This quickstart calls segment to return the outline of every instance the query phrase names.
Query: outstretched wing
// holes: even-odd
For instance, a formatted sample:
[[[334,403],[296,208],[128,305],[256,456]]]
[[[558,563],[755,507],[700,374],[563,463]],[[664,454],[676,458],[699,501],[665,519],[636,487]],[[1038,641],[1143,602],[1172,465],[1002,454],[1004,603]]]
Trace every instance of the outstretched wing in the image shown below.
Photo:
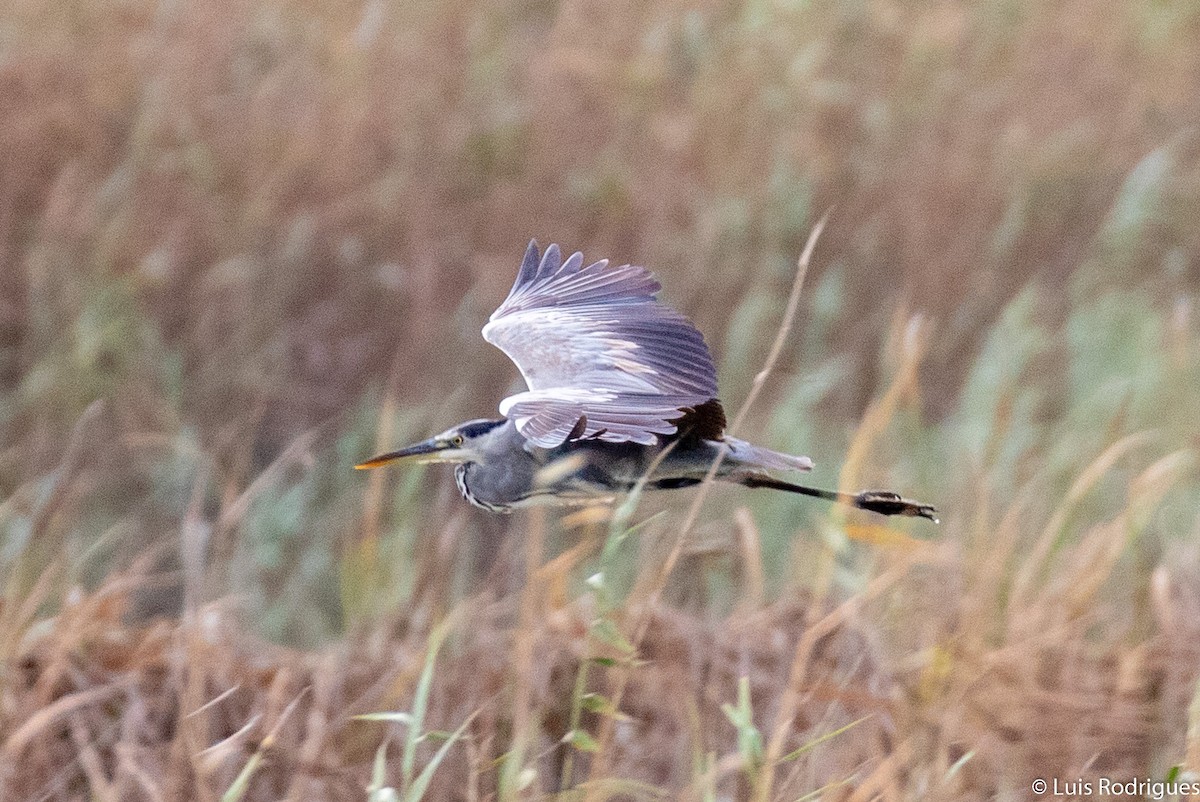
[[[607,259],[584,266],[581,252],[563,261],[558,245],[550,245],[540,259],[536,242],[530,242],[513,289],[482,330],[484,338],[504,351],[516,363],[530,390],[505,399],[499,409],[532,444],[553,448],[566,440],[596,438],[608,441],[653,444],[659,436],[673,434],[685,412],[716,398],[716,371],[702,335],[685,317],[654,299],[661,286],[650,271],[635,265],[609,266]]]

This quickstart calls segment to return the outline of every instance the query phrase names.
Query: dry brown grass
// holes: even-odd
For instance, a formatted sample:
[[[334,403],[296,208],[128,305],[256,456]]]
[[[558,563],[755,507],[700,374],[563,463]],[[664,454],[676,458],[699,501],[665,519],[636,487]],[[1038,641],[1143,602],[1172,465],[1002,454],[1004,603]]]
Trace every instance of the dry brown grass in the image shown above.
[[[967,598],[938,586],[963,580],[961,558],[945,546],[924,553],[894,561],[864,592],[831,609],[795,597],[726,617],[698,616],[665,606],[622,613],[649,622],[637,670],[631,670],[604,776],[592,781],[603,795],[655,796],[659,791],[698,799],[709,786],[740,796],[751,793],[723,706],[735,697],[739,677],[748,677],[756,716],[780,742],[780,757],[851,724],[850,728],[778,767],[772,798],[792,798],[829,785],[832,798],[982,799],[1012,793],[1034,777],[1141,777],[1164,750],[1182,754],[1188,709],[1197,677],[1197,597],[1161,575],[1151,621],[1137,622],[1117,608],[1097,606],[1071,618],[1045,619],[1067,605],[1039,600],[1015,610],[1011,634],[989,637]],[[125,593],[116,581],[31,631],[12,659],[5,687],[4,785],[8,799],[75,798],[86,786],[99,799],[218,799],[275,725],[280,724],[246,799],[363,799],[375,747],[387,734],[383,725],[352,720],[351,715],[408,706],[425,646],[419,633],[364,634],[323,650],[303,652],[268,645],[248,635],[236,616],[216,605],[204,610],[193,628],[170,623],[129,626],[122,617]],[[511,598],[466,600],[449,654],[437,666],[429,703],[428,728],[450,730],[474,714],[467,737],[435,776],[431,798],[487,798],[494,793],[516,723],[510,694],[521,687],[535,718],[526,758],[549,791],[561,774],[574,678],[582,659],[607,650],[588,636],[592,615],[587,606],[544,597],[522,630]],[[912,620],[911,598],[925,599],[921,625],[936,632],[927,654],[908,650],[926,633],[887,633],[879,625],[897,616]],[[610,694],[610,668],[595,667],[587,691]],[[1090,571],[1060,576],[1063,592],[1091,579]],[[538,656],[531,664],[516,659],[526,638]],[[575,756],[576,777],[586,774],[589,754]],[[796,694],[780,719],[786,687]],[[1135,625],[1149,634],[1131,639]],[[960,772],[950,768],[969,754]]]
[[[205,3],[16,0],[0,11],[0,792],[2,800],[365,799],[371,783],[404,788],[444,742],[422,739],[405,777],[405,728],[353,716],[428,706],[423,731],[466,730],[434,772],[429,799],[597,798],[780,799],[1024,799],[1031,779],[1195,777],[1200,771],[1199,621],[1200,267],[1200,16],[1185,4],[1135,2],[643,4],[228,0]],[[648,503],[628,537],[595,514],[497,520],[468,511],[443,476],[353,474],[364,454],[493,409],[513,370],[477,338],[528,237],[655,267],[671,301],[694,317],[717,353],[729,408],[761,390],[743,434],[816,455],[825,485],[894,486],[943,508],[937,535],[784,500],[718,491],[687,520],[687,495]],[[834,208],[771,380],[756,384],[816,211]],[[421,676],[439,623],[451,628],[425,689]]]

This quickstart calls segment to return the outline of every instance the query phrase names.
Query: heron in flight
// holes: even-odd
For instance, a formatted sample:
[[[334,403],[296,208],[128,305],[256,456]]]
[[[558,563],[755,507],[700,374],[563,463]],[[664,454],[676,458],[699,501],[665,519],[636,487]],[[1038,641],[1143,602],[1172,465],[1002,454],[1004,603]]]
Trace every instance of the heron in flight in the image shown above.
[[[579,251],[564,260],[557,245],[550,245],[542,256],[535,240],[528,246],[512,290],[481,331],[485,339],[505,352],[520,370],[529,388],[501,401],[501,418],[471,420],[420,443],[372,458],[355,467],[365,470],[396,462],[454,463],[457,487],[468,502],[489,511],[505,513],[533,503],[580,504],[615,498],[643,480],[650,489],[675,489],[698,485],[719,459],[714,478],[752,488],[767,488],[806,495],[887,515],[918,516],[937,521],[934,508],[886,490],[853,494],[817,489],[776,479],[768,471],[810,471],[813,461],[757,446],[724,433],[726,418],[717,394],[716,369],[701,333],[681,314],[656,300],[660,285],[651,271],[636,265],[610,266],[607,259],[586,266]]]

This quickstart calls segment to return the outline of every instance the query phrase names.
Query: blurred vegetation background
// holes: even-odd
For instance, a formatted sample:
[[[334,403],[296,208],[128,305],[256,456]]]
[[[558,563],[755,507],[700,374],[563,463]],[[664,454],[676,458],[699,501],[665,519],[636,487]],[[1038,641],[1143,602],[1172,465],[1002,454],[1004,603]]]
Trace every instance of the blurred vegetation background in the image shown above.
[[[558,739],[546,711],[565,698],[579,732],[580,687],[520,672],[521,632],[573,667],[599,640],[636,640],[645,615],[666,617],[691,660],[733,632],[724,681],[696,697],[725,733],[702,746],[666,740],[569,742],[594,775],[638,779],[618,793],[770,794],[778,791],[870,794],[880,770],[894,798],[1023,796],[1028,777],[1200,771],[1200,706],[1195,706],[1200,610],[1200,321],[1200,3],[1151,0],[601,2],[322,1],[18,0],[0,11],[0,559],[5,755],[14,760],[43,736],[73,756],[51,785],[13,772],[0,777],[34,799],[110,785],[109,791],[229,788],[254,747],[172,764],[174,729],[122,764],[124,729],[20,730],[22,720],[98,680],[77,661],[113,631],[142,644],[142,663],[106,667],[108,678],[164,660],[176,680],[162,716],[181,715],[230,688],[246,654],[266,649],[298,690],[357,654],[392,679],[352,713],[409,702],[435,621],[484,594],[501,612],[462,617],[429,693],[438,725],[452,731],[497,693],[525,710],[450,752],[449,799],[469,781],[511,796],[564,775],[560,750],[522,752],[513,733]],[[940,507],[941,529],[889,529],[794,499],[716,491],[661,600],[630,591],[671,549],[690,496],[653,498],[633,520],[666,512],[600,554],[604,525],[546,523],[545,558],[561,556],[545,616],[517,619],[530,519],[487,517],[464,506],[447,471],[355,474],[355,461],[470,417],[491,416],[517,373],[477,332],[507,291],[528,238],[656,270],[667,301],[694,319],[716,354],[726,406],[736,411],[765,359],[812,223],[833,210],[808,278],[797,327],[743,435],[817,460],[814,484],[895,488]],[[787,666],[808,625],[849,602],[857,655],[872,655],[865,682],[881,700],[859,762],[817,750],[783,767],[753,758],[751,729],[769,726],[791,687]],[[154,616],[220,611],[221,658],[170,639],[145,647]],[[242,712],[188,740],[195,754],[236,734],[255,709],[277,715],[279,687],[242,676]],[[240,791],[254,798],[340,798],[335,791],[271,785],[265,770]],[[452,677],[491,654],[496,682],[456,699]],[[801,745],[861,718],[849,704],[837,714],[794,725]],[[338,770],[366,778],[372,753],[349,749]],[[318,699],[288,724],[309,744]],[[96,631],[67,626],[70,603],[105,625]],[[354,727],[331,701],[326,740]],[[657,688],[652,668],[601,666]],[[750,679],[754,711],[739,706],[738,677]],[[745,651],[769,642],[763,626],[782,639],[758,661]],[[630,761],[640,748],[661,758],[655,771]],[[583,582],[600,566],[613,584],[601,591]],[[483,759],[508,755],[511,773]]]

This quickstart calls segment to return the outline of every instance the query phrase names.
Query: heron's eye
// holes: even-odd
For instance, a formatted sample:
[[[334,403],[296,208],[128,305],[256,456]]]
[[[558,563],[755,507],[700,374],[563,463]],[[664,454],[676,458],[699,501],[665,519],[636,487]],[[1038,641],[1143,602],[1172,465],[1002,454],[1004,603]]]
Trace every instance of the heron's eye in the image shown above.
[[[455,447],[461,447],[464,442],[464,437],[461,435],[454,435],[451,439],[451,444]]]

